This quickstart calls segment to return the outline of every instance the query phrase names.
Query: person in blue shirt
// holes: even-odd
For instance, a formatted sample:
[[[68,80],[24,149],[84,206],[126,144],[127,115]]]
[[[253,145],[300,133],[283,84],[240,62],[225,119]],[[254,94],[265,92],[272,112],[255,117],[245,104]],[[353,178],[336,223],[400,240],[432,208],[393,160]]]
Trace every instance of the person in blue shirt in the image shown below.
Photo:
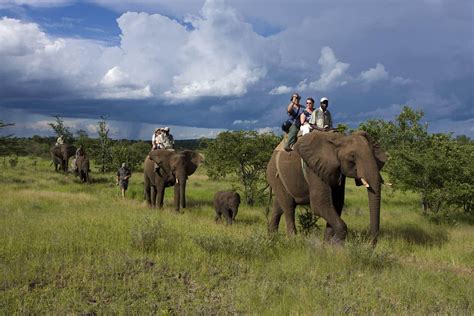
[[[291,151],[293,146],[296,142],[298,132],[300,128],[300,116],[302,112],[300,101],[301,97],[298,93],[293,93],[287,108],[287,112],[289,116],[289,120],[291,123],[288,133],[288,138],[287,143],[284,148],[285,151]]]

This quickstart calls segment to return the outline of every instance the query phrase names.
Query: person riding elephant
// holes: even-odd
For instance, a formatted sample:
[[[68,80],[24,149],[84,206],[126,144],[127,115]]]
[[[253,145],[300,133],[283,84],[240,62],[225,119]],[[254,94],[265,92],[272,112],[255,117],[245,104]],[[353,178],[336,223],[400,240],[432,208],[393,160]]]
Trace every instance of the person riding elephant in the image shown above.
[[[88,157],[85,155],[78,155],[76,159],[76,170],[77,174],[82,182],[87,183],[85,182],[90,183],[90,178],[89,174],[90,170],[90,165]]]
[[[75,146],[66,144],[61,144],[63,145],[54,146],[50,149],[50,153],[54,164],[55,164],[56,170],[57,172],[57,164],[59,161],[60,165],[60,169],[64,172],[68,172],[68,168],[69,158],[72,157],[76,154],[76,150],[77,150]]]
[[[340,218],[344,204],[345,184],[346,177],[354,178],[357,185],[363,185],[367,188],[370,214],[370,228],[372,243],[376,243],[379,232],[381,189],[382,179],[380,172],[385,162],[386,157],[377,144],[373,143],[367,132],[359,131],[347,136],[342,134],[315,131],[301,137],[295,145],[293,152],[285,152],[281,143],[274,152],[266,169],[266,178],[274,193],[273,211],[269,226],[270,231],[277,231],[281,216],[285,214],[287,233],[291,235],[296,233],[295,220],[295,205],[309,205],[313,213],[322,217],[327,223],[323,239],[328,242],[340,243],[345,240],[347,233],[346,223]]]
[[[185,194],[187,178],[193,174],[202,161],[202,156],[195,151],[187,150],[180,152],[175,152],[163,149],[152,150],[145,159],[144,164],[144,182],[145,196],[148,206],[163,208],[164,192],[166,187],[174,186],[174,204],[175,210],[179,212],[180,208],[186,208],[186,199]],[[158,167],[156,170],[155,163]]]

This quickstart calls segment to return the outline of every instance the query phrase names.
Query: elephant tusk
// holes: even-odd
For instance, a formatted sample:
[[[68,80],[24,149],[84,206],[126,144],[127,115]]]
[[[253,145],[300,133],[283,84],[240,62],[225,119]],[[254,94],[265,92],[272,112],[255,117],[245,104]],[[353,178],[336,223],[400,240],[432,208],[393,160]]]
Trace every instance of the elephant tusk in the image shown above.
[[[176,178],[176,183],[179,184],[179,180],[180,179]]]
[[[363,185],[367,188],[371,187],[370,186],[368,182],[363,178],[361,178],[361,181]]]
[[[388,182],[384,183],[383,184],[387,186],[392,186],[392,183]]]

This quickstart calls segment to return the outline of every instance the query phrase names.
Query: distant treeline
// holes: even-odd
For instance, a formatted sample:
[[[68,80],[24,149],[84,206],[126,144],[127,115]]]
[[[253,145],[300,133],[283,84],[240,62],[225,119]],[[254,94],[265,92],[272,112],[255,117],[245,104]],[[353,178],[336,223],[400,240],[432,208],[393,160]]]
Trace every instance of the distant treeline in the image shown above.
[[[57,137],[55,136],[41,136],[35,135],[31,137],[11,137],[10,140],[11,145],[7,148],[1,148],[5,150],[1,154],[1,156],[14,154],[18,156],[27,156],[32,155],[45,158],[50,158],[49,149],[55,144]],[[139,140],[118,139],[116,140],[111,140],[112,145],[135,146],[141,148],[151,149],[151,141]],[[182,150],[186,149],[195,150],[199,148],[200,139],[190,139],[188,140],[175,140],[175,148],[178,150]],[[82,144],[86,149],[91,148],[98,147],[101,139],[97,138],[81,137],[83,138],[76,138],[72,143],[73,145],[78,146]]]
[[[108,171],[113,170],[123,162],[127,163],[134,169],[139,168],[148,152],[151,150],[151,141],[119,139],[117,140],[109,139],[106,150],[109,154],[107,160],[103,161],[104,146],[101,138],[91,138],[82,133],[77,137],[73,138],[71,143],[77,147],[83,146],[88,156],[98,164],[103,165],[103,170]],[[50,159],[50,150],[55,144],[57,137],[45,137],[36,135],[32,137],[25,137],[21,138],[17,137],[3,137],[0,146],[0,156],[32,156]],[[175,140],[175,150],[181,150],[188,149],[195,150],[198,148],[200,140],[194,139],[190,140]]]

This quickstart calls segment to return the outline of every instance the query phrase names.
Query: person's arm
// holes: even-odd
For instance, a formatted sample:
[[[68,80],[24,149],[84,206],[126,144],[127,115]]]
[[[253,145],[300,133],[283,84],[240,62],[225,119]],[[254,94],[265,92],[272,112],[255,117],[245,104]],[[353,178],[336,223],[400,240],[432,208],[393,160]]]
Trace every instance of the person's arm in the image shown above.
[[[293,112],[293,107],[294,103],[295,102],[291,101],[288,106],[287,108],[287,112],[290,116]]]
[[[300,121],[301,125],[304,125],[306,120],[306,115],[303,113],[301,113],[300,117]]]
[[[309,123],[311,127],[315,127],[314,126],[316,123],[316,114],[317,110],[314,110],[311,114],[309,121]]]
[[[331,113],[328,111],[326,111],[327,121],[328,124],[323,127],[326,129],[331,129],[333,128],[332,124],[332,120]]]

